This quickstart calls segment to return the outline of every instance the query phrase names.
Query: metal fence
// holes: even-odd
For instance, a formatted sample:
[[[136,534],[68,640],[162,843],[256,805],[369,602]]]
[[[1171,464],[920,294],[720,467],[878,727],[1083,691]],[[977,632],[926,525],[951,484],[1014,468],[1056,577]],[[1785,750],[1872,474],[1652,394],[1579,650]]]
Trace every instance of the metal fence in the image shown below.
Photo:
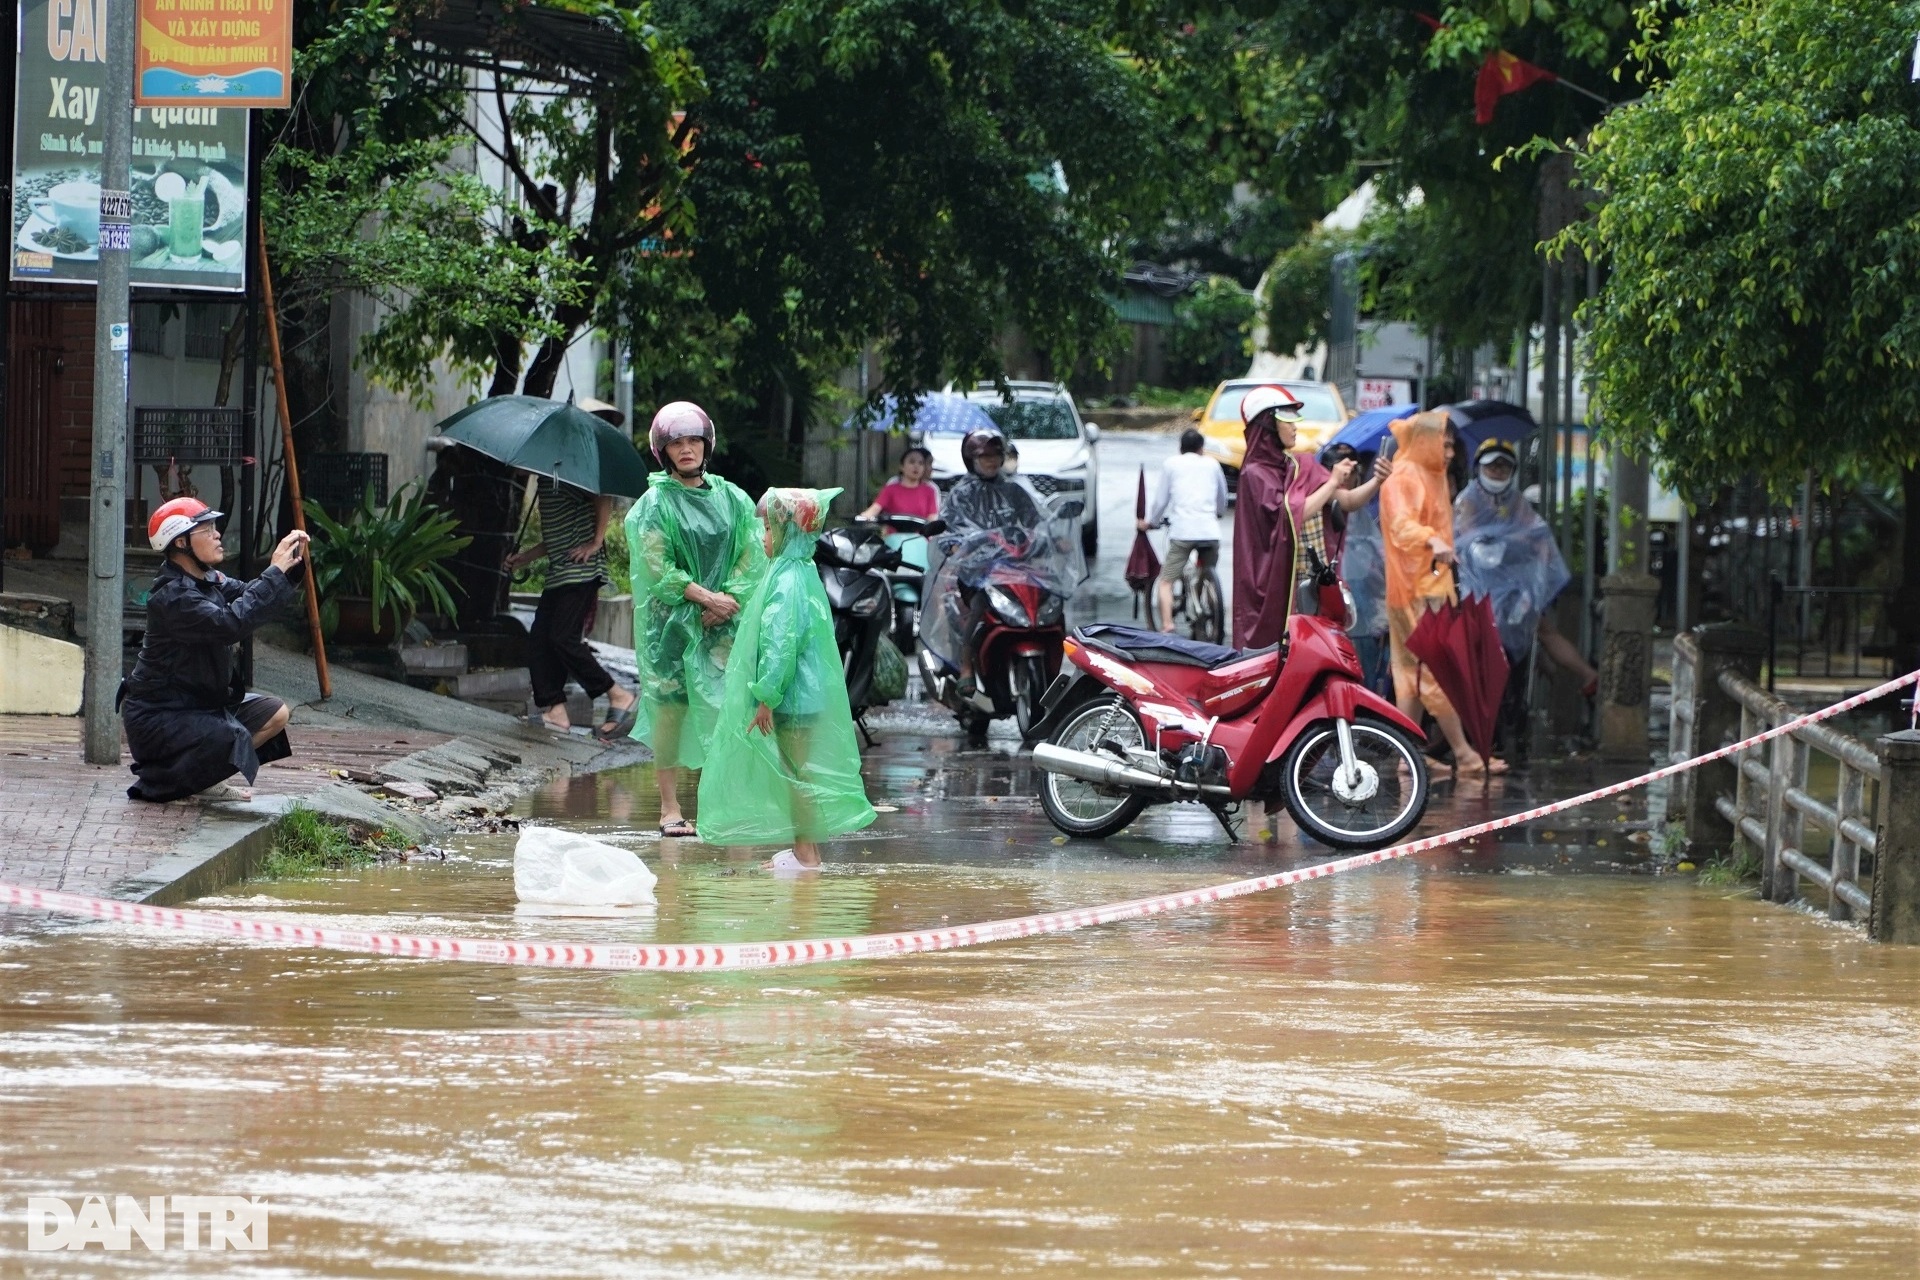
[[[1879,589],[1862,587],[1786,586],[1777,575],[1772,581],[1766,616],[1768,641],[1767,688],[1773,690],[1777,673],[1821,677],[1884,677],[1891,675],[1895,638],[1891,623],[1890,596]]]
[[[1722,776],[1702,769],[1699,783],[1675,792],[1690,841],[1699,844],[1718,824],[1702,820],[1717,815],[1729,845],[1741,838],[1758,854],[1763,896],[1781,904],[1799,898],[1803,880],[1819,886],[1827,896],[1827,914],[1835,920],[1872,920],[1875,937],[1898,936],[1880,923],[1886,905],[1874,903],[1887,821],[1920,804],[1920,795],[1894,795],[1902,787],[1888,785],[1888,737],[1874,745],[1825,725],[1810,725],[1736,755],[1731,795]],[[1722,630],[1704,656],[1700,630],[1677,636],[1674,649],[1670,744],[1675,762],[1795,719],[1799,712],[1755,682],[1763,637],[1741,628],[1738,633]],[[1723,851],[1701,847],[1696,856]],[[1824,862],[1814,855],[1824,843]]]

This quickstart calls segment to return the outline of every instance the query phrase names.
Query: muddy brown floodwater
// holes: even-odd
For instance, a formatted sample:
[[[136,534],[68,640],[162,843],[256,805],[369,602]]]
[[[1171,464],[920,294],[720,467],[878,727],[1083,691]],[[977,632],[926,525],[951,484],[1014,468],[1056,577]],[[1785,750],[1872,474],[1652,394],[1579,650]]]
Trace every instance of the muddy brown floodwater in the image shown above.
[[[1372,869],[1195,913],[1003,946],[858,964],[726,975],[599,975],[372,959],[87,928],[0,937],[0,1275],[514,1276],[518,1277],[1207,1274],[1638,1277],[1753,1273],[1913,1277],[1920,1258],[1920,948],[1873,947],[1846,929],[1678,877],[1528,874],[1497,851]],[[507,838],[469,839],[451,862],[240,890],[215,902],[226,909],[342,917],[397,930],[663,940],[772,938],[910,928],[1093,903],[1215,881],[1324,853],[1230,849],[1199,813],[1163,815],[1109,846],[1055,845],[1021,792],[1021,768],[993,752],[969,761],[937,743],[892,737],[868,768],[899,804],[816,880],[779,881],[719,849],[660,850],[647,769],[560,786],[529,811],[630,842],[661,872],[658,916],[628,921],[514,919]],[[271,1203],[270,1254],[26,1254],[26,1196],[252,1194]]]

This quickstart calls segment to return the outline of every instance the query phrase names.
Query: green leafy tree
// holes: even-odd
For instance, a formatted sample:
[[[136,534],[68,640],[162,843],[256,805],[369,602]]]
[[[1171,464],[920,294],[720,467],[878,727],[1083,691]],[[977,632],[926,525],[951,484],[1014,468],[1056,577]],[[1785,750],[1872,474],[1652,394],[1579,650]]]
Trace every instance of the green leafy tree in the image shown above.
[[[1808,473],[1841,481],[1876,468],[1902,469],[1907,501],[1901,632],[1910,646],[1920,637],[1920,469],[1920,296],[1913,287],[1920,255],[1920,101],[1907,77],[1920,3],[1842,9],[1816,0],[1769,0],[1768,4],[1704,3],[1650,33],[1669,69],[1636,104],[1617,110],[1594,134],[1580,171],[1606,202],[1567,241],[1605,259],[1610,270],[1599,297],[1588,305],[1597,393],[1614,437],[1648,456],[1684,492],[1701,496],[1720,483],[1751,474],[1785,487]]]
[[[1122,264],[1117,255],[1143,208],[1159,209],[1161,121],[1138,73],[1109,48],[1127,6],[1080,0],[955,5],[933,0],[661,0],[655,18],[691,51],[709,91],[689,112],[694,138],[687,190],[698,218],[690,249],[705,301],[759,410],[773,417],[784,398],[804,402],[868,340],[880,350],[885,385],[908,392],[1001,371],[1000,338],[1011,323],[1063,367],[1100,341],[1114,323],[1106,297]]]
[[[1167,376],[1169,385],[1182,388],[1209,386],[1243,372],[1252,353],[1251,332],[1256,310],[1253,295],[1230,277],[1210,275],[1174,302],[1174,322],[1166,340]]]
[[[1401,0],[1276,0],[1213,11],[1155,57],[1156,74],[1192,113],[1194,143],[1235,178],[1316,218],[1365,177],[1375,180],[1380,210],[1352,241],[1305,240],[1282,250],[1269,275],[1269,342],[1278,349],[1325,332],[1327,277],[1315,273],[1335,249],[1353,247],[1360,256],[1362,288],[1377,314],[1420,323],[1455,348],[1505,342],[1537,315],[1539,159],[1509,154],[1537,137],[1560,141],[1582,135],[1601,114],[1601,104],[1549,83],[1501,99],[1490,126],[1474,122],[1474,89],[1481,62],[1493,49],[1505,50],[1578,83],[1609,85],[1609,73],[1632,54],[1632,6],[1583,0],[1554,5],[1488,0],[1422,7],[1445,27],[1436,32]]]

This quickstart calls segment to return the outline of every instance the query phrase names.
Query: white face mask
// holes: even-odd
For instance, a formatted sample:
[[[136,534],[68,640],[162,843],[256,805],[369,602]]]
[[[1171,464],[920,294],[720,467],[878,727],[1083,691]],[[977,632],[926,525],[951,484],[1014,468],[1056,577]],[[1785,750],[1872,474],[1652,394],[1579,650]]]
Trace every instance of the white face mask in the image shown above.
[[[1490,475],[1487,470],[1483,469],[1478,474],[1479,483],[1489,492],[1496,495],[1504,493],[1510,489],[1514,482],[1514,475],[1510,472],[1505,479],[1497,480]]]

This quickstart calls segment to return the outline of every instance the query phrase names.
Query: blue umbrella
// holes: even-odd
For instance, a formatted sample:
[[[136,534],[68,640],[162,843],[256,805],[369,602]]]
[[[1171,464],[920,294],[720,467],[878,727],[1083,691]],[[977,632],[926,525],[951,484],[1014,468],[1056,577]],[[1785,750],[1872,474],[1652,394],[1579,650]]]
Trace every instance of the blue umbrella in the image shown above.
[[[1465,402],[1443,408],[1462,437],[1467,456],[1471,458],[1486,439],[1496,437],[1507,440],[1519,448],[1538,427],[1526,409],[1506,402],[1487,400]],[[1417,404],[1403,404],[1364,412],[1354,416],[1321,450],[1322,461],[1333,446],[1346,443],[1360,454],[1378,454],[1388,436],[1391,422],[1421,412]]]
[[[996,429],[996,424],[984,406],[956,393],[934,392],[922,397],[910,429],[926,435],[963,435],[978,429]],[[879,412],[870,421],[870,428],[879,431],[908,428],[897,396],[884,396]],[[858,425],[861,416],[857,413],[843,423],[843,428],[852,429]]]
[[[1361,412],[1347,422],[1320,451],[1322,461],[1333,447],[1342,444],[1350,446],[1356,453],[1377,454],[1388,435],[1391,422],[1417,414],[1421,410],[1417,404],[1403,404]]]

